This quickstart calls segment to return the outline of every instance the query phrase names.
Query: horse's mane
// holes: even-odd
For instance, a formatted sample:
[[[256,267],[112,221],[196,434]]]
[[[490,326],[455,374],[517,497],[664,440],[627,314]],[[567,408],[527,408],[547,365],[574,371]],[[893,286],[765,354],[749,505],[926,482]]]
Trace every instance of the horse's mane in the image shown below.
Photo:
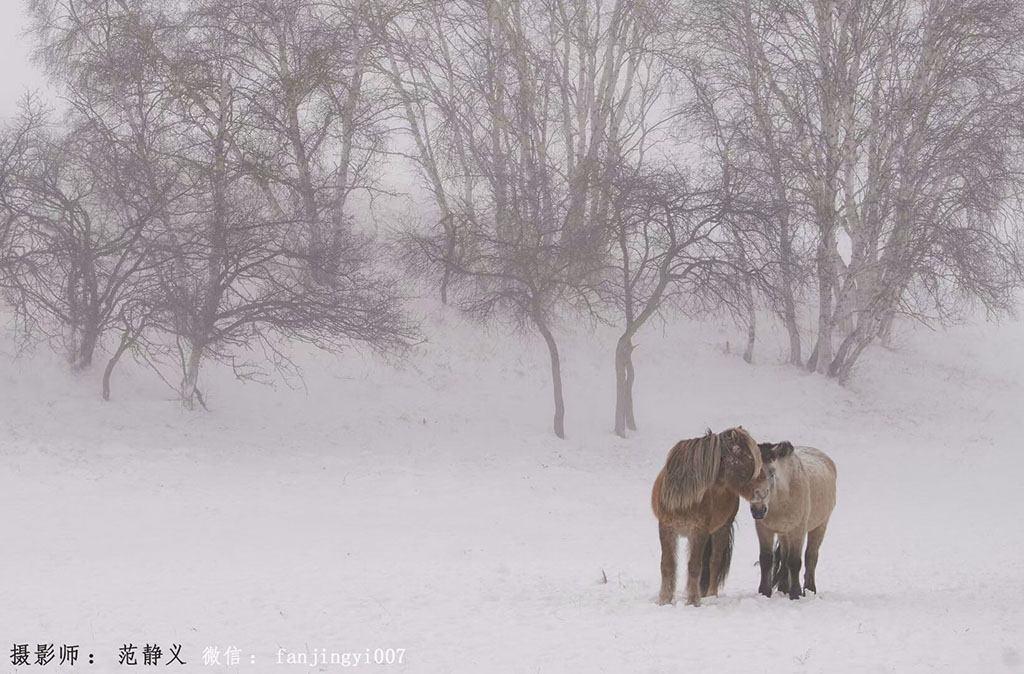
[[[665,467],[665,474],[661,491],[661,506],[668,511],[679,511],[690,507],[701,500],[706,492],[717,480],[722,458],[721,437],[708,429],[704,436],[680,441],[670,450]]]
[[[741,426],[715,434],[709,428],[704,436],[678,442],[670,451],[664,469],[660,495],[660,506],[663,511],[676,512],[689,508],[699,502],[718,479],[723,455],[724,443],[737,443],[750,451],[754,464],[752,479],[758,475],[762,467],[762,457],[757,445],[747,432]]]

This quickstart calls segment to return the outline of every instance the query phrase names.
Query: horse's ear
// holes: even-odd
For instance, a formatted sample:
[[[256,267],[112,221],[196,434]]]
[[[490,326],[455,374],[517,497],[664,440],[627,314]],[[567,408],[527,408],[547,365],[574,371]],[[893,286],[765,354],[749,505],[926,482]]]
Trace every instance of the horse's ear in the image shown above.
[[[769,463],[773,461],[777,458],[775,450],[776,445],[769,443],[758,443],[758,447],[761,455],[763,463]]]
[[[775,447],[775,453],[777,457],[783,457],[793,453],[794,448],[791,442],[787,441],[779,442]]]

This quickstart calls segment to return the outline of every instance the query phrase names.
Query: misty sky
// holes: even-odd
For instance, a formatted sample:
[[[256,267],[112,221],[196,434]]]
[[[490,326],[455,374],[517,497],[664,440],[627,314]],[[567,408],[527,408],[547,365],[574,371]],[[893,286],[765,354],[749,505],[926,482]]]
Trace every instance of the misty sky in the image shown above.
[[[21,35],[27,26],[22,10],[22,0],[0,0],[0,64],[0,116],[7,116],[15,112],[17,102],[27,88],[33,89],[42,87],[42,78],[37,69],[29,63],[29,41]]]

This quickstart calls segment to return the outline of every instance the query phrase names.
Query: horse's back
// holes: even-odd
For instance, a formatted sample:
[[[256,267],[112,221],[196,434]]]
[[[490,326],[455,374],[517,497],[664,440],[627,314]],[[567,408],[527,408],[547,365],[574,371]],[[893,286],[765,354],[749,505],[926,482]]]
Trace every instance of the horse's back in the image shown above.
[[[837,474],[837,470],[834,461],[824,452],[818,448],[807,446],[798,446],[793,449],[800,458],[806,469],[818,471],[822,474],[820,479],[829,479],[834,482]]]
[[[813,447],[799,446],[794,448],[794,454],[799,457],[806,476],[808,480],[811,502],[811,511],[808,529],[814,529],[828,519],[836,503],[836,485],[837,471],[834,461],[822,451]]]

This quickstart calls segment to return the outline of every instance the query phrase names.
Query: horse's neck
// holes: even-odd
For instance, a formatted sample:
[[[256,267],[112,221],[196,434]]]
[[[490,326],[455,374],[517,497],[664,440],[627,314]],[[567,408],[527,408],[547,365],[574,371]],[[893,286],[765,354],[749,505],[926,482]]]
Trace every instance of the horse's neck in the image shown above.
[[[708,491],[714,499],[729,498],[735,496],[736,492],[723,481],[719,480],[710,487]]]
[[[798,458],[795,454],[791,454],[776,461],[775,483],[775,491],[781,495],[788,495],[792,490],[800,472],[802,471],[802,466]]]

